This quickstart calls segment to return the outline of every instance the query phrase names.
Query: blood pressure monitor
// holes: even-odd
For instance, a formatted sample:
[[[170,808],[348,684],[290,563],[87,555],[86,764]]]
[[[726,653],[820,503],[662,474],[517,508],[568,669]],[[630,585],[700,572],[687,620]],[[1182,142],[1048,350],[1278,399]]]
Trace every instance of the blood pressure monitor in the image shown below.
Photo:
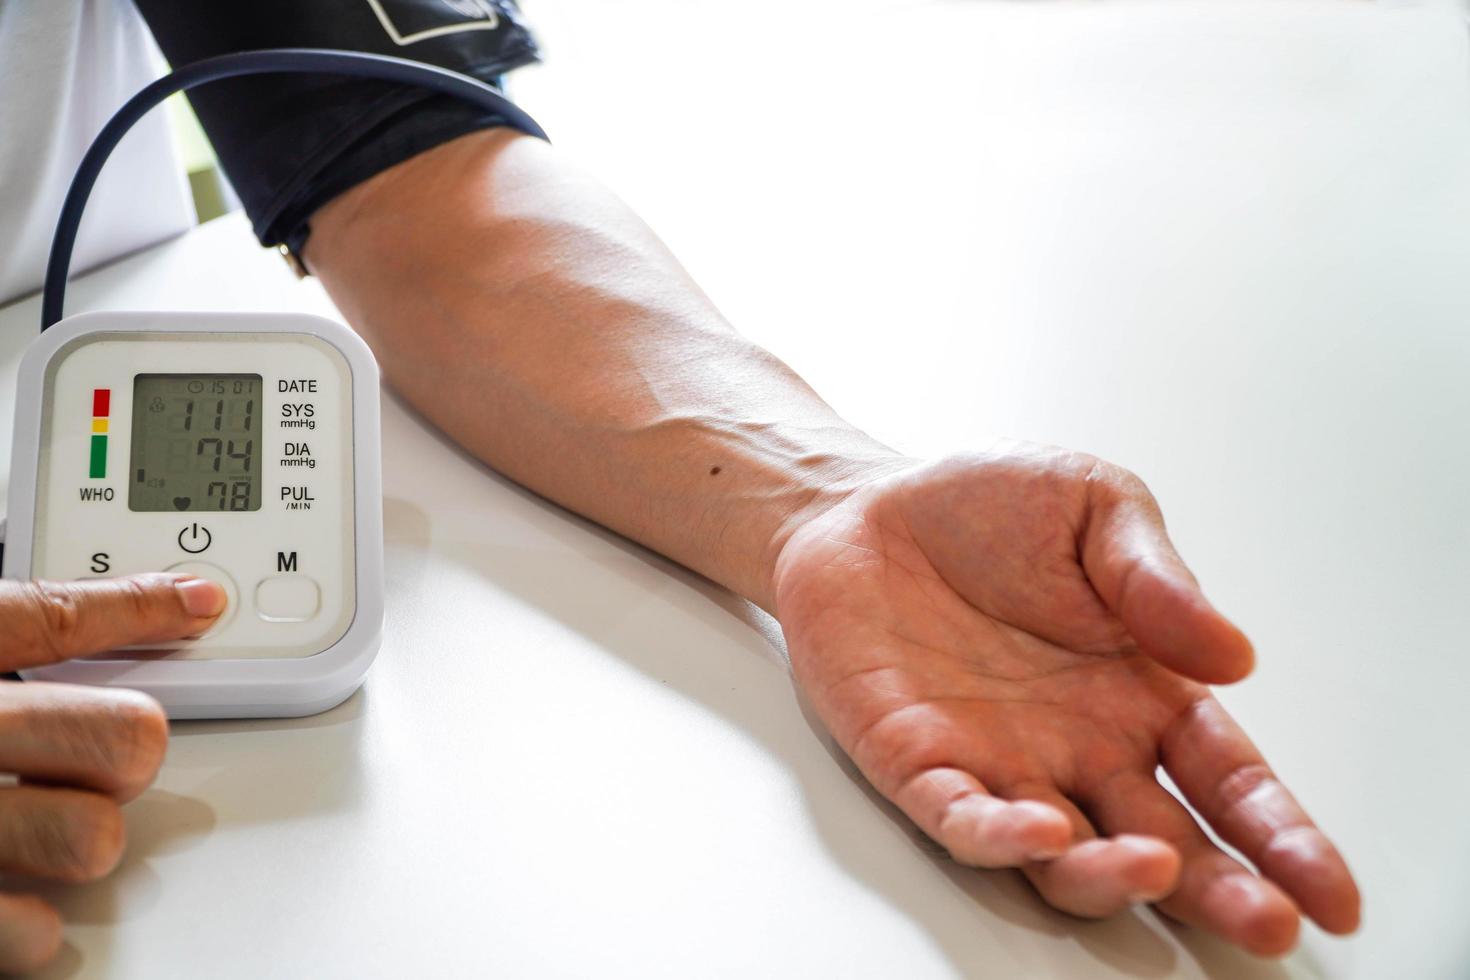
[[[383,585],[378,370],[368,347],[349,329],[326,319],[291,314],[95,313],[62,319],[69,266],[88,196],[113,148],[139,118],[172,94],[223,79],[279,73],[321,74],[408,85],[467,101],[524,133],[547,138],[535,120],[483,81],[403,58],[336,50],[275,49],[226,54],[177,69],[136,94],[106,123],[85,154],[68,191],[52,244],[42,298],[42,333],[25,354],[19,372],[4,575],[9,578],[74,579],[167,570],[212,579],[225,587],[228,607],[204,636],[144,650],[125,650],[23,672],[26,678],[132,687],[154,695],[174,718],[297,716],[327,710],[355,691],[379,648],[383,615]]]
[[[198,638],[25,671],[25,678],[126,686],[155,695],[175,718],[306,715],[332,707],[357,689],[380,644],[383,610],[378,370],[369,349],[352,331],[328,319],[292,314],[90,313],[64,320],[41,335],[20,364],[4,574],[9,578],[76,579],[168,570],[208,578],[224,586],[229,605],[210,631]]]

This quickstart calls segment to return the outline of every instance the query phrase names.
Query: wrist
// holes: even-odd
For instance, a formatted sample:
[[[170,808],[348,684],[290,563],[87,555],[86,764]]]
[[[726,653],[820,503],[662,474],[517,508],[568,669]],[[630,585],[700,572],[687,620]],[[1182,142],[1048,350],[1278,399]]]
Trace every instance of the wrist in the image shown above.
[[[858,449],[850,449],[806,461],[790,506],[777,522],[760,557],[757,588],[747,597],[773,616],[777,615],[776,597],[782,557],[791,541],[803,527],[820,518],[861,490],[890,476],[918,465],[921,460],[897,452],[858,434],[871,445]]]

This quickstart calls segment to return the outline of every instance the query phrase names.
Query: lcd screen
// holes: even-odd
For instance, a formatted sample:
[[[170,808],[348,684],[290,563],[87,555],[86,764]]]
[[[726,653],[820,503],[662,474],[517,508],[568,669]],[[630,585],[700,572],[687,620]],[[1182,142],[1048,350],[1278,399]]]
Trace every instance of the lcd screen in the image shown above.
[[[134,378],[131,445],[129,508],[134,511],[255,511],[261,507],[262,379],[259,375],[227,374],[140,374]]]

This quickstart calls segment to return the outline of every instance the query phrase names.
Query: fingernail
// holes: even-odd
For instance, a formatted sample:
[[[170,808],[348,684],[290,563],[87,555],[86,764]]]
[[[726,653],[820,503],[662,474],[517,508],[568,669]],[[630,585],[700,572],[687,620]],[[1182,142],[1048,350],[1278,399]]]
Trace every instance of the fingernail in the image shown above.
[[[1066,851],[1066,847],[1060,848],[1044,848],[1036,850],[1029,855],[1029,860],[1040,861],[1054,860],[1062,856]]]
[[[1129,896],[1127,900],[1129,905],[1135,905],[1149,903],[1156,900],[1154,894],[1147,892],[1138,892]]]
[[[198,618],[214,618],[223,611],[227,601],[226,595],[222,587],[208,579],[194,578],[177,582],[175,586],[179,594],[184,609],[192,616]]]

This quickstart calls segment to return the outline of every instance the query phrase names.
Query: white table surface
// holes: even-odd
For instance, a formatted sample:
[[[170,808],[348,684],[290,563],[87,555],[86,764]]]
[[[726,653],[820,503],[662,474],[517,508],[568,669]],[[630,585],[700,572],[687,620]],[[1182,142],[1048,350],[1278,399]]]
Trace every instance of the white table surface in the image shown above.
[[[770,624],[702,581],[513,487],[456,450],[390,397],[383,408],[388,599],[386,643],[363,691],[338,710],[304,721],[179,724],[158,786],[129,808],[131,852],[111,880],[57,895],[70,924],[56,977],[695,976],[827,977],[1450,977],[1470,975],[1470,711],[1470,330],[1470,44],[1454,4],[1289,0],[1254,3],[983,3],[844,0],[733,7],[710,0],[534,3],[552,62],[524,75],[518,92],[565,149],[603,175],[658,226],[740,327],[788,359],[854,420],[914,453],[966,448],[995,431],[1089,449],[1138,470],[1161,497],[1177,540],[1211,592],[1259,644],[1258,675],[1222,695],[1349,857],[1366,890],[1365,930],[1346,942],[1310,930],[1290,960],[1266,965],[1144,912],[1088,924],[1051,912],[1012,874],[963,871],[936,857],[846,769],[798,704]],[[77,282],[68,308],[331,309],[314,283],[297,284],[233,216]],[[5,406],[38,309],[31,300],[0,311]]]

